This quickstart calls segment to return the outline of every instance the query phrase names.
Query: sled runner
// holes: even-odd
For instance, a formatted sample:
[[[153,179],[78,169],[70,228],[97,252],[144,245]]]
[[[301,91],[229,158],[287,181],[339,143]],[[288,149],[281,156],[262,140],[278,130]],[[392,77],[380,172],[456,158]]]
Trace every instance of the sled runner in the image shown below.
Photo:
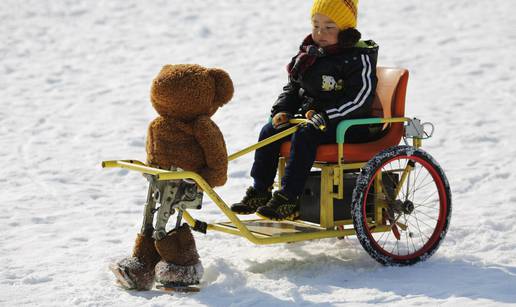
[[[185,293],[196,292],[200,292],[200,288],[195,286],[183,285],[157,285],[157,289],[159,289],[166,292],[178,292]]]
[[[202,232],[218,231],[243,237],[256,244],[271,244],[356,235],[364,249],[376,260],[385,265],[409,265],[427,259],[436,251],[446,234],[451,216],[451,194],[449,184],[443,171],[435,160],[421,148],[423,139],[431,138],[434,126],[414,118],[407,118],[404,113],[408,71],[404,69],[378,67],[377,72],[378,82],[374,108],[378,117],[372,118],[344,120],[338,125],[336,143],[319,146],[314,165],[300,200],[300,219],[293,221],[273,221],[261,219],[242,220],[232,212],[226,203],[199,174],[187,171],[158,169],[135,160],[103,161],[102,166],[106,168],[117,167],[143,173],[149,182],[149,186],[142,232],[152,231],[156,240],[166,234],[165,226],[172,215],[177,213],[177,226],[183,218],[193,229]],[[360,144],[345,144],[346,131],[354,125],[383,124],[384,135],[376,141]],[[191,213],[193,209],[201,209],[203,193],[212,201],[230,221],[208,223],[195,219]],[[306,124],[303,119],[290,120],[294,126],[273,136],[229,156],[230,161],[292,134],[302,125]],[[278,175],[278,183],[283,176],[290,145],[287,141],[282,146]],[[405,145],[398,145],[403,138]]]

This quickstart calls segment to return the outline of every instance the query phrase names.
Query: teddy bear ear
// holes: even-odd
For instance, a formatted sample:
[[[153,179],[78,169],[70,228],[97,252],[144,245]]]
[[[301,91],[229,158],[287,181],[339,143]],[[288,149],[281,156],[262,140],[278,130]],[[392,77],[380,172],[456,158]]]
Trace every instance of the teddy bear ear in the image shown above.
[[[215,81],[215,92],[214,103],[219,106],[223,105],[230,101],[233,95],[234,91],[233,83],[228,73],[221,69],[213,68],[208,70],[210,75]]]

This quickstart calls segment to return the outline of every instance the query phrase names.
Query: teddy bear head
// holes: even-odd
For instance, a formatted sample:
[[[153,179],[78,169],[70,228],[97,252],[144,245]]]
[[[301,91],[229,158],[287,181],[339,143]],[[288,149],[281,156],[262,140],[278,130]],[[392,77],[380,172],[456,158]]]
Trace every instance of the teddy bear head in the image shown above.
[[[153,80],[151,88],[151,102],[156,111],[162,116],[177,119],[184,121],[191,121],[202,115],[211,116],[215,113],[217,109],[226,103],[232,98],[234,90],[232,81],[229,76],[224,70],[215,68],[207,68],[194,64],[164,65],[157,77]]]

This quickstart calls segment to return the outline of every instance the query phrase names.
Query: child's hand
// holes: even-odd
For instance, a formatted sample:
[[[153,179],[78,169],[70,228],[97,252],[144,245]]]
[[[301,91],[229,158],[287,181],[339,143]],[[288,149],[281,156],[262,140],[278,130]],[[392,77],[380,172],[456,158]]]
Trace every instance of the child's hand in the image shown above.
[[[323,113],[316,113],[315,111],[311,110],[305,114],[305,115],[308,120],[308,123],[318,130],[323,131],[325,131],[327,127],[327,123],[328,121],[327,116]]]
[[[280,129],[288,126],[289,124],[289,120],[291,117],[291,115],[285,112],[278,112],[272,119],[272,124],[275,129]]]
[[[305,118],[309,120],[313,117],[314,114],[316,114],[316,111],[314,110],[310,110],[305,113]]]

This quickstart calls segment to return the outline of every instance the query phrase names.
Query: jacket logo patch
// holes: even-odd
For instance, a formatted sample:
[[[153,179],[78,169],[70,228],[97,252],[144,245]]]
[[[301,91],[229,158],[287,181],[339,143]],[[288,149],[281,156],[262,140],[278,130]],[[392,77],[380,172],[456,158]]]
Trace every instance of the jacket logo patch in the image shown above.
[[[333,76],[322,75],[322,90],[325,91],[329,91],[334,90],[337,83],[333,77]]]
[[[323,75],[322,76],[322,83],[321,87],[323,91],[333,91],[331,90],[339,91],[343,89],[343,80],[341,79],[338,80],[338,82],[335,80],[333,76]]]

